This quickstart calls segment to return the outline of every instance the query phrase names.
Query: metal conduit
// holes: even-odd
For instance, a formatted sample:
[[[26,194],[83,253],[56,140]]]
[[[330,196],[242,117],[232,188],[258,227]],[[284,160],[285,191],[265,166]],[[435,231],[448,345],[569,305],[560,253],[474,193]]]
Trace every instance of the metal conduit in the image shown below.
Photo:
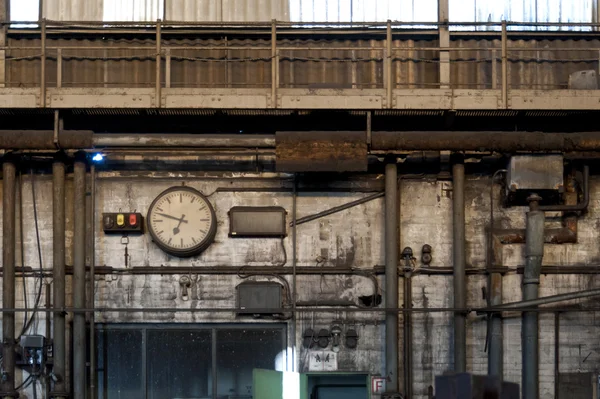
[[[534,194],[527,199],[530,203],[530,210],[527,214],[526,227],[526,263],[523,278],[523,300],[534,300],[538,298],[540,277],[544,243],[544,229],[545,217],[544,212],[538,209],[541,198]],[[523,399],[539,399],[539,358],[538,313],[525,311],[522,315],[522,373]]]
[[[82,309],[86,307],[85,300],[85,242],[86,236],[85,231],[86,215],[85,198],[86,186],[86,171],[85,154],[78,153],[74,166],[74,216],[73,259],[74,260],[73,271],[73,307]],[[73,393],[75,398],[84,398],[86,390],[86,344],[85,313],[75,313],[73,317]]]
[[[398,305],[398,253],[399,245],[398,222],[398,188],[397,167],[396,160],[394,159],[386,163],[385,172],[385,258],[386,262],[385,269],[385,284],[386,290],[385,294],[386,306],[390,307],[394,307]],[[386,360],[387,392],[398,392],[398,312],[388,312],[386,315],[386,347],[385,356]]]
[[[2,167],[3,175],[3,261],[2,304],[3,308],[10,308],[15,306],[15,237],[16,233],[15,224],[15,218],[16,168],[14,162],[9,159],[5,159]],[[3,314],[2,321],[3,348],[2,371],[2,380],[0,397],[13,399],[18,397],[15,386],[15,316],[14,314]]]
[[[454,269],[454,308],[464,308],[466,304],[466,293],[465,250],[465,220],[464,197],[464,183],[465,179],[464,170],[464,165],[461,160],[453,165],[452,175],[453,181],[453,247]],[[456,312],[454,316],[454,371],[458,373],[466,371],[466,315],[462,312]]]
[[[59,309],[65,307],[65,165],[62,158],[62,154],[58,154],[53,164],[53,277],[53,286],[54,308]],[[56,379],[51,396],[54,398],[67,398],[65,379],[66,350],[65,331],[65,312],[55,310],[53,316],[54,320],[53,331],[53,373]]]
[[[275,148],[275,135],[227,134],[144,134],[93,134],[93,145],[95,148],[116,147],[157,147],[161,148],[170,147],[185,147],[208,148],[212,147],[217,148],[221,147],[230,148]]]

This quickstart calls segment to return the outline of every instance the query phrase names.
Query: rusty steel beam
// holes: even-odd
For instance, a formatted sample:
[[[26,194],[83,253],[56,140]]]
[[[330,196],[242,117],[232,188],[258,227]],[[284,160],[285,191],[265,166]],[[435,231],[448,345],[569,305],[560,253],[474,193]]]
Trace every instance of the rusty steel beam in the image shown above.
[[[544,229],[544,243],[549,244],[558,244],[577,243],[577,224],[569,223],[568,227]],[[493,232],[501,244],[526,244],[526,234],[525,229],[507,229]]]
[[[372,149],[392,151],[396,150],[409,151],[500,151],[504,152],[523,151],[545,152],[554,151],[567,151],[571,152],[588,151],[600,151],[600,132],[558,133],[485,131],[474,132],[422,131],[380,131],[372,133]]]
[[[72,130],[59,132],[58,137],[58,143],[55,143],[53,130],[0,130],[0,149],[21,149],[34,150],[55,149],[59,148],[66,149],[88,149],[93,147],[93,131],[80,131]]]
[[[152,134],[148,133],[132,134],[114,134],[93,134],[93,144],[94,148],[118,147],[155,148],[183,147],[200,148],[275,148],[275,135],[245,134]]]
[[[337,131],[312,131],[308,132],[276,132],[276,163],[277,171],[284,172],[332,172],[367,171],[368,163],[367,146],[365,132]]]

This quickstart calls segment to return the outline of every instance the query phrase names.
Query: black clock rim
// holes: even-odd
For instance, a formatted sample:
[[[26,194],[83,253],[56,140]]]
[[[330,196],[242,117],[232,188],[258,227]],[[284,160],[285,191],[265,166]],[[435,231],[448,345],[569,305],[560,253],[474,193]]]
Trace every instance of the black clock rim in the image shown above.
[[[212,205],[208,198],[198,190],[185,186],[174,186],[163,191],[154,198],[147,211],[147,222],[148,230],[154,242],[160,249],[169,254],[178,257],[189,257],[197,255],[204,251],[206,249],[214,242],[217,227],[216,214]],[[207,203],[213,222],[207,235],[200,243],[193,247],[185,250],[178,250],[165,246],[155,233],[151,221],[150,215],[158,200],[167,194],[175,191],[187,191],[199,196]]]

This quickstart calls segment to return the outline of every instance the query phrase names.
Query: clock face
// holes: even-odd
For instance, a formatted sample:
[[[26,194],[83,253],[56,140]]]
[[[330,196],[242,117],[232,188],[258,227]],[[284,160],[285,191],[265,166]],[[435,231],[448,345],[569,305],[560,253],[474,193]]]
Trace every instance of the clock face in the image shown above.
[[[197,255],[204,250],[213,242],[216,232],[216,216],[212,206],[205,196],[195,189],[187,187],[173,187],[164,191],[153,201],[148,210],[147,221],[150,233],[155,243],[166,252],[174,256],[185,257]]]

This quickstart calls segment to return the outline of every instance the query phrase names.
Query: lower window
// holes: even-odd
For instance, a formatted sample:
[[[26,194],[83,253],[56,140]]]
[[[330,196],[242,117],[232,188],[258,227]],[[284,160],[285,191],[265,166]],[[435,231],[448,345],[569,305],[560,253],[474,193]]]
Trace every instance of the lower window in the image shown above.
[[[286,345],[286,331],[284,325],[157,325],[153,324],[127,325],[98,325],[97,336],[97,373],[98,399],[226,399],[230,398],[243,399],[252,398],[252,370],[256,368],[276,370],[281,365]]]

